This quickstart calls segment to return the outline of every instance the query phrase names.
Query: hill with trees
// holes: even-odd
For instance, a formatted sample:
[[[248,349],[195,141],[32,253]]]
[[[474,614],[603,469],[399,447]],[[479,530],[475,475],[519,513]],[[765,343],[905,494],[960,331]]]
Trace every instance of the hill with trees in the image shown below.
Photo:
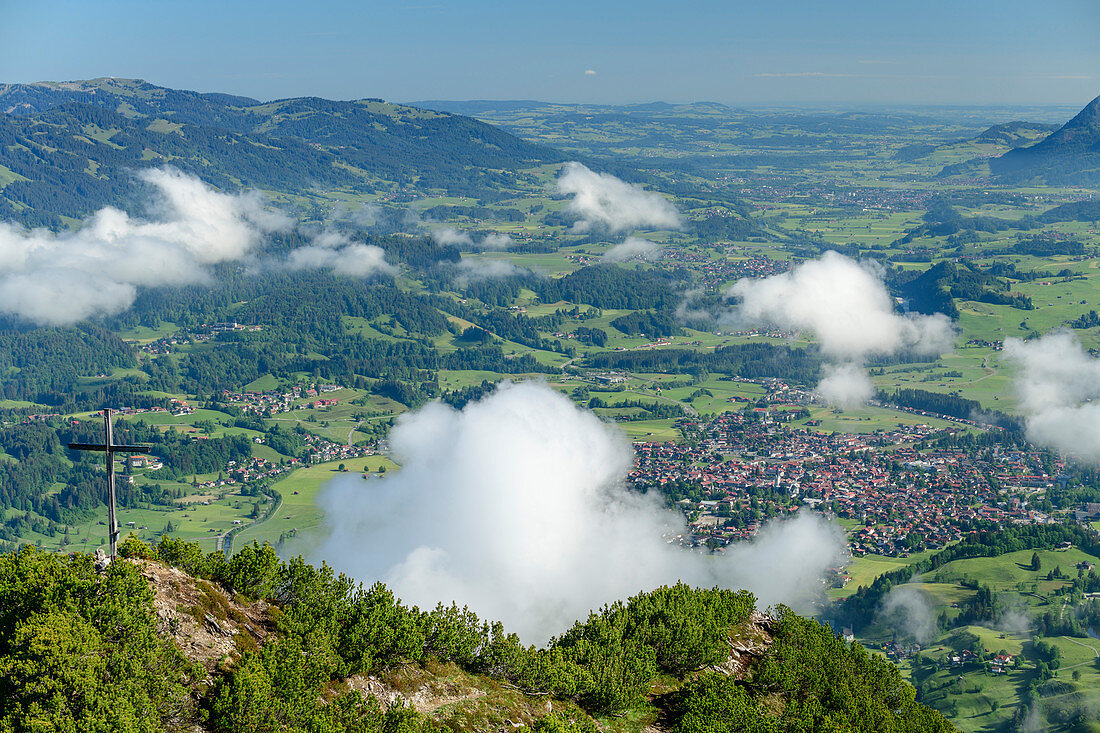
[[[168,163],[222,188],[252,187],[275,191],[304,192],[317,185],[371,193],[407,185],[493,199],[501,189],[513,184],[520,169],[565,159],[560,152],[522,140],[496,127],[471,118],[388,103],[378,99],[335,101],[311,97],[262,102],[242,97],[168,89],[139,80],[99,79],[75,82],[1,85],[0,99],[0,217],[32,225],[61,226],[61,215],[77,219],[105,205],[125,205],[135,199],[133,170]]]
[[[954,731],[940,714],[915,702],[915,692],[891,663],[839,638],[824,626],[781,607],[771,617],[755,611],[751,593],[667,586],[601,608],[540,648],[526,646],[502,628],[452,604],[427,611],[405,606],[380,583],[368,588],[297,559],[283,563],[268,545],[246,547],[228,561],[220,552],[204,555],[197,545],[165,537],[155,548],[131,538],[122,544],[122,558],[102,569],[90,554],[52,555],[30,547],[0,557],[0,731],[45,730],[381,731],[481,730],[509,725],[543,731],[639,730],[653,722],[674,731]]]

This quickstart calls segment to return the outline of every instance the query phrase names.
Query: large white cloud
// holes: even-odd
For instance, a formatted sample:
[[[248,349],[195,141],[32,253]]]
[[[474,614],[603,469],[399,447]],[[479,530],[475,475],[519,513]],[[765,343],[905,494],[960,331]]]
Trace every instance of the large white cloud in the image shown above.
[[[844,540],[838,529],[809,514],[767,527],[755,541],[731,547],[725,556],[707,556],[670,544],[669,537],[686,532],[682,517],[663,508],[658,497],[627,491],[622,482],[632,463],[632,449],[622,433],[542,384],[505,384],[490,396],[459,411],[436,402],[400,419],[390,435],[392,450],[402,467],[383,479],[337,478],[319,496],[326,513],[327,529],[313,555],[366,582],[381,578],[405,601],[424,607],[455,601],[490,619],[500,619],[527,642],[540,643],[606,602],[681,579],[697,585],[749,588],[766,604],[781,602],[802,606],[821,593],[820,573],[836,561]]]
[[[1100,403],[1091,401],[1100,397],[1100,361],[1086,353],[1075,337],[1068,332],[1056,332],[1031,341],[1005,339],[1004,354],[1019,366],[1015,382],[1021,409],[1025,415],[1028,438],[1035,442],[1092,462],[1100,460]]]
[[[627,183],[609,174],[595,173],[579,162],[567,162],[555,184],[558,192],[574,197],[566,206],[566,211],[581,217],[573,226],[573,231],[584,232],[596,227],[603,227],[613,232],[627,231],[645,227],[659,229],[678,229],[681,225],[678,213],[674,205],[658,193],[649,192],[638,186]]]
[[[860,394],[868,395],[870,382],[865,378],[858,380],[858,365],[871,355],[887,355],[909,350],[928,355],[937,355],[950,350],[954,334],[953,324],[946,315],[897,314],[890,295],[877,271],[830,250],[817,259],[804,262],[788,272],[760,279],[740,279],[727,293],[742,300],[733,317],[744,322],[769,323],[787,329],[813,332],[823,354],[836,364],[818,389],[823,397],[837,399],[845,406]]]
[[[816,260],[806,261],[788,272],[761,279],[741,279],[732,286],[729,293],[742,299],[739,314],[750,320],[770,322],[780,327],[814,332],[823,353],[836,359],[859,360],[873,354],[892,354],[908,348],[926,354],[938,354],[951,349],[953,330],[949,317],[942,315],[901,315],[895,312],[892,300],[880,276],[871,269],[834,251],[828,251]]]
[[[137,219],[112,206],[99,210],[73,232],[54,233],[44,229],[29,230],[11,223],[0,223],[0,310],[43,324],[54,325],[70,323],[95,315],[116,313],[131,305],[138,287],[203,282],[208,278],[207,265],[243,259],[253,251],[264,233],[286,228],[291,224],[281,213],[266,209],[258,193],[232,194],[217,192],[194,177],[171,169],[150,169],[138,175],[155,189],[155,201],[150,219]]]

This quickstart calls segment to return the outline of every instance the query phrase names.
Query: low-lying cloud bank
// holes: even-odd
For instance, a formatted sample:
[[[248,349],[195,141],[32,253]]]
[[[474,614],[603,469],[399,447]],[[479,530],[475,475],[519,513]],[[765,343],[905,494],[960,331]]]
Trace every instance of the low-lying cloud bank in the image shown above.
[[[0,312],[18,316],[41,325],[66,325],[94,316],[116,314],[131,306],[140,287],[174,286],[208,282],[212,265],[229,262],[248,262],[259,268],[324,269],[359,278],[394,271],[379,246],[354,243],[340,233],[324,230],[312,238],[312,244],[290,252],[282,262],[261,259],[261,245],[266,235],[291,229],[295,224],[283,212],[269,208],[259,192],[229,194],[213,189],[194,176],[169,168],[143,170],[137,176],[154,190],[153,200],[146,218],[136,218],[116,208],[106,207],[93,214],[76,231],[56,233],[43,229],[29,230],[13,223],[0,223]],[[355,214],[372,215],[365,206]]]
[[[479,242],[475,242],[471,235],[453,227],[444,227],[432,231],[431,237],[437,244],[485,250],[500,250],[507,249],[513,246],[514,242],[511,236],[507,234],[495,233],[486,234]]]
[[[628,237],[625,241],[610,248],[602,257],[603,261],[616,263],[636,259],[646,261],[654,261],[660,258],[662,254],[662,248],[657,244],[649,240],[638,237]]]
[[[754,541],[730,547],[723,557],[684,551],[665,538],[686,531],[681,517],[664,509],[658,497],[627,491],[622,482],[632,463],[632,447],[621,432],[543,384],[503,384],[493,394],[458,411],[436,402],[400,419],[390,435],[392,451],[403,467],[382,479],[336,478],[320,494],[328,528],[313,557],[363,580],[383,579],[404,601],[428,608],[439,602],[465,604],[485,618],[500,619],[527,642],[539,644],[604,603],[681,579],[692,584],[751,589],[764,605],[782,602],[801,608],[821,593],[821,571],[836,562],[845,543],[839,529],[808,513],[766,527]]]
[[[822,353],[834,363],[818,390],[826,400],[836,399],[843,405],[865,400],[871,394],[871,384],[861,366],[870,355],[887,355],[909,350],[928,355],[937,355],[950,350],[954,333],[950,319],[944,315],[899,314],[895,312],[892,299],[880,275],[868,266],[830,250],[817,259],[804,262],[788,272],[761,279],[740,279],[726,293],[742,300],[732,317],[745,323],[769,323],[785,329],[809,331],[815,335]]]
[[[472,283],[509,277],[532,274],[530,270],[515,265],[510,262],[502,260],[462,258],[454,267],[454,283],[460,287],[465,287]]]
[[[208,280],[208,265],[243,259],[253,251],[265,233],[287,229],[291,222],[282,214],[266,209],[259,193],[231,194],[214,191],[196,178],[172,169],[151,169],[140,172],[139,178],[153,187],[156,195],[148,219],[139,219],[113,207],[103,208],[87,219],[77,231],[56,233],[43,229],[29,230],[11,223],[0,223],[0,310],[47,326],[72,323],[93,315],[118,313],[132,304],[138,287],[198,283]]]
[[[1090,356],[1071,333],[1057,332],[1029,341],[1009,338],[1004,341],[1004,354],[1019,366],[1015,386],[1026,421],[1027,437],[1032,441],[1091,462],[1100,461],[1100,403],[1091,401],[1100,396],[1100,360]]]
[[[385,260],[385,252],[378,246],[351,242],[346,236],[338,232],[326,231],[315,237],[311,246],[300,247],[291,251],[287,256],[286,267],[292,270],[327,269],[339,274],[363,278],[378,274],[389,274],[395,272],[395,268]]]
[[[644,227],[659,229],[679,229],[681,225],[679,215],[674,205],[658,193],[647,191],[636,185],[627,183],[612,175],[596,173],[579,162],[568,162],[563,167],[555,186],[559,193],[574,196],[564,210],[578,216],[579,220],[571,227],[574,232],[583,233],[597,227],[605,228],[611,232],[622,232]]]

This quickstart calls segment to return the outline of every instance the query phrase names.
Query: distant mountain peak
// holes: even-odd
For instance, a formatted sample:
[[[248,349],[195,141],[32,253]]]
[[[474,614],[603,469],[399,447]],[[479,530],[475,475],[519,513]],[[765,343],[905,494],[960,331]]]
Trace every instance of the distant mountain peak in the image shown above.
[[[1100,96],[1097,96],[1068,122],[1041,141],[1029,147],[1013,149],[999,158],[990,161],[991,172],[1005,182],[1028,180],[1041,181],[1048,184],[1097,185],[1100,181]]]
[[[1079,113],[1061,128],[1050,135],[1042,144],[1069,144],[1080,140],[1084,135],[1087,139],[1083,142],[1087,144],[1100,144],[1100,95],[1094,99]]]

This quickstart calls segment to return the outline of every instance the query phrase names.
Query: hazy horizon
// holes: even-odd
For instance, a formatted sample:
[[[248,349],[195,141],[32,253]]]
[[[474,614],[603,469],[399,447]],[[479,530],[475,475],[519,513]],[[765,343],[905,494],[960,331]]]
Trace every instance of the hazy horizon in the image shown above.
[[[0,8],[0,73],[6,82],[83,79],[104,76],[150,79],[168,87],[227,92],[266,100],[311,95],[342,99],[372,97],[399,100],[531,99],[616,104],[661,100],[710,100],[732,105],[851,105],[1082,106],[1100,93],[1100,50],[1092,35],[1100,23],[1100,6],[1083,0],[1068,0],[1042,5],[1017,0],[958,3],[936,0],[915,8],[859,2],[836,8],[795,1],[761,7],[744,3],[691,2],[674,8],[661,3],[559,2],[552,10],[487,2],[361,3],[336,0],[308,7],[290,2],[216,4],[206,0],[149,11],[134,0],[108,0],[94,5],[48,0],[31,5]]]

